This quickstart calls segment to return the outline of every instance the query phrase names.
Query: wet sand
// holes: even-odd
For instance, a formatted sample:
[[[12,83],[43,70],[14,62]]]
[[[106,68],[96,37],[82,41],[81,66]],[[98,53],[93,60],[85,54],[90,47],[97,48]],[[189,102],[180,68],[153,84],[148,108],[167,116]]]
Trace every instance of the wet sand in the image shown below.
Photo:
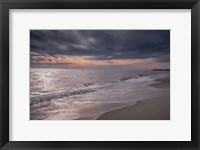
[[[139,101],[134,105],[119,109],[104,113],[96,120],[170,120],[170,96],[166,96],[164,97],[159,97],[154,99],[144,100]],[[147,86],[152,86],[155,88],[169,88],[170,86],[169,78],[164,78],[160,79],[158,79],[157,78],[156,83],[154,83]]]
[[[170,88],[170,81],[169,77],[165,77],[167,78],[162,78],[154,80],[156,81],[156,83],[150,84],[147,86],[152,86],[156,88]]]

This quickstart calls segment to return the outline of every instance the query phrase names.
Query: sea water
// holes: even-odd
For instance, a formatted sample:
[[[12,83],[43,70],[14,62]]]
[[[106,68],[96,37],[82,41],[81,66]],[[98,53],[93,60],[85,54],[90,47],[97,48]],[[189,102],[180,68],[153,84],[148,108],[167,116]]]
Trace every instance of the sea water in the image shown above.
[[[80,119],[84,120],[91,119],[96,119],[105,112],[124,107],[131,105],[136,104],[137,101],[149,99],[164,96],[169,96],[169,89],[156,88],[147,85],[154,83],[156,79],[165,77],[169,77],[169,72],[161,71],[139,71],[128,69],[54,69],[34,68],[30,68],[30,120],[69,120]]]

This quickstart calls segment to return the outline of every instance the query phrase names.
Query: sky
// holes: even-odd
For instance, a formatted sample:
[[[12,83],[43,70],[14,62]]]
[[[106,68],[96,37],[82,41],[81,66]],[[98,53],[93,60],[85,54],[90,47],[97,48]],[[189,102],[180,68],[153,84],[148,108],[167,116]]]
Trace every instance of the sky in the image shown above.
[[[170,30],[30,30],[30,64],[31,68],[61,68],[65,69],[70,68],[78,68],[119,67],[129,67],[147,69],[169,69],[170,63]]]

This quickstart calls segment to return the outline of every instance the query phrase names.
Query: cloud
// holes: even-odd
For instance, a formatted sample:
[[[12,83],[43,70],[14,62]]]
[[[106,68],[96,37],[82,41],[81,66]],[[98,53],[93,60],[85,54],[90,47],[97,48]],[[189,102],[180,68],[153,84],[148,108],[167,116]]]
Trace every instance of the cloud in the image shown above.
[[[95,60],[109,61],[112,63],[117,60],[148,59],[154,59],[158,62],[169,62],[170,46],[170,30],[30,30],[30,44],[31,58],[31,62],[41,62],[42,57],[51,57],[51,59],[45,61],[45,63],[50,62],[59,61],[61,58],[60,63],[64,63],[61,60],[66,59],[66,55],[69,60],[73,56],[81,57],[85,57],[85,62],[86,60],[90,61]],[[35,57],[39,55],[41,57]]]

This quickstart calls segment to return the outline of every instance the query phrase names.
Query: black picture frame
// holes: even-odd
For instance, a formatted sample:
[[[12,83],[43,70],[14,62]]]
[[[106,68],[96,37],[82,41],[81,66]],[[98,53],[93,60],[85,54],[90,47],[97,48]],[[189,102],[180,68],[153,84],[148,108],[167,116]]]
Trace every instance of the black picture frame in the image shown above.
[[[0,61],[1,59],[0,68],[0,136],[0,146],[2,150],[17,149],[17,150],[26,149],[93,149],[97,148],[102,149],[123,149],[127,148],[132,149],[152,149],[156,148],[163,149],[200,149],[200,104],[198,91],[200,83],[198,77],[200,74],[199,62],[198,57],[200,60],[200,54],[198,50],[200,50],[200,4],[199,0],[0,0],[0,36]],[[121,142],[109,141],[95,141],[91,142],[75,141],[72,142],[68,141],[53,141],[49,142],[45,141],[30,142],[20,141],[9,141],[9,9],[191,9],[191,24],[192,28],[191,33],[191,43],[192,63],[191,61],[192,75],[191,81],[192,87],[191,91],[192,93],[192,108],[191,137],[191,141],[148,141],[135,141],[131,142],[125,141]]]

